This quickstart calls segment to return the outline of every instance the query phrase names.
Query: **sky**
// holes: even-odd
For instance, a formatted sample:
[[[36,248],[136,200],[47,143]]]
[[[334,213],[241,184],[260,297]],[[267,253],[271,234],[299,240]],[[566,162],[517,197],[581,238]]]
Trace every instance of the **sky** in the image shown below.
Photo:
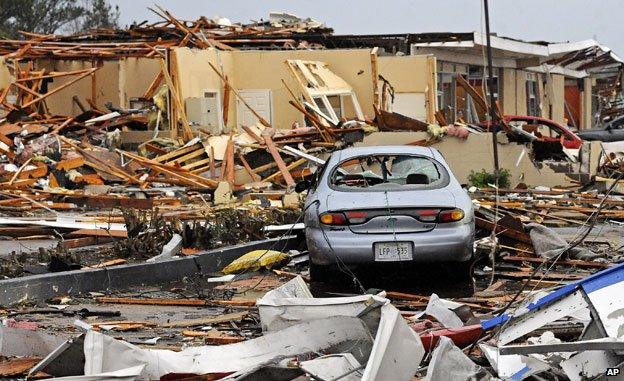
[[[107,0],[112,4],[119,6],[121,13],[120,22],[124,25],[143,20],[155,21],[159,18],[146,8],[158,4],[179,18],[195,20],[202,15],[210,18],[216,16],[227,17],[233,22],[245,22],[267,18],[270,11],[281,11],[295,14],[301,17],[311,17],[333,28],[336,34],[370,34],[436,32],[469,32],[482,30],[482,0],[260,0]],[[624,0],[490,0],[490,17],[491,31],[503,36],[527,40],[537,40],[553,42],[575,41],[595,39],[613,50],[619,56],[624,57],[624,36],[621,19],[624,12]]]

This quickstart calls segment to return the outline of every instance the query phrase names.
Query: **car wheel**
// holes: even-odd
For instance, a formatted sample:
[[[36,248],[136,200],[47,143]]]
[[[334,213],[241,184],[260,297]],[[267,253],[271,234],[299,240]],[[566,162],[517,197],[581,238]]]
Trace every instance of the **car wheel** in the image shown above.
[[[317,282],[321,282],[325,283],[329,281],[332,277],[334,273],[334,268],[330,265],[318,265],[310,262],[310,277],[312,281]]]

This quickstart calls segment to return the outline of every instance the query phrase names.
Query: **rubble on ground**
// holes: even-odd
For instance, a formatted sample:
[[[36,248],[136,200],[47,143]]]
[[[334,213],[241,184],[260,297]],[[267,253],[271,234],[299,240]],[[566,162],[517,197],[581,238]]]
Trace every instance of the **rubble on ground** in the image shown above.
[[[0,94],[4,112],[0,124],[0,245],[8,247],[0,253],[0,376],[82,380],[141,379],[411,380],[493,379],[591,379],[623,363],[622,316],[624,192],[621,187],[622,159],[617,145],[600,157],[574,186],[528,187],[515,177],[502,184],[482,168],[474,168],[482,183],[466,185],[476,210],[475,283],[458,286],[465,296],[393,288],[377,289],[378,273],[370,277],[345,274],[346,286],[337,279],[338,290],[318,291],[310,281],[302,215],[303,195],[295,192],[297,181],[312,179],[332,151],[361,142],[374,133],[417,133],[424,138],[401,143],[428,146],[489,133],[487,126],[447,120],[437,113],[437,124],[427,123],[375,106],[375,116],[336,119],[294,96],[290,103],[308,125],[273,126],[245,103],[258,122],[235,131],[209,131],[189,124],[164,60],[160,71],[146,90],[138,108],[125,109],[111,104],[105,110],[88,100],[72,99],[83,112],[76,116],[50,114],[45,100],[57,90],[48,91],[46,79],[64,77],[64,89],[97,72],[99,67],[63,72],[33,69],[37,58],[132,57],[160,57],[167,48],[178,46],[227,50],[249,44],[304,49],[321,48],[302,40],[307,35],[332,31],[319,22],[284,13],[272,13],[269,20],[238,25],[223,17],[184,22],[158,7],[162,22],[135,25],[126,30],[94,31],[72,36],[30,36],[31,40],[0,40],[0,55],[17,63],[11,70],[15,81]],[[324,62],[293,59],[286,62],[308,97],[331,83],[347,88],[357,110],[355,91]],[[535,159],[536,147],[513,141],[516,128],[505,123],[498,135],[521,151],[516,166],[529,155],[534,175],[553,158]],[[555,162],[569,173],[579,174],[588,145],[576,154],[562,154],[560,145]],[[120,137],[127,132],[148,132],[149,138],[139,144],[129,144]],[[459,85],[480,105],[487,101],[468,82]],[[213,65],[227,96],[238,97],[236,90]],[[371,289],[354,291],[352,282]],[[101,38],[126,42],[97,43]]]

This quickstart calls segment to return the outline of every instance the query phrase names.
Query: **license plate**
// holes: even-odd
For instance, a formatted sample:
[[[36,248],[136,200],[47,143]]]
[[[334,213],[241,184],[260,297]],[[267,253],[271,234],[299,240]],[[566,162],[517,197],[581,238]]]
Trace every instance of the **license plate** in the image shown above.
[[[411,242],[382,242],[374,244],[375,261],[408,261],[413,259],[412,246]]]

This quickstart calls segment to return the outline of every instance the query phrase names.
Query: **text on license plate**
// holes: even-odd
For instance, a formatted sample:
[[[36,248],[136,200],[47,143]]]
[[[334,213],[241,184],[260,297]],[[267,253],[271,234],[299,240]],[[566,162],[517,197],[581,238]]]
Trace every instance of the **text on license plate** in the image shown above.
[[[412,249],[412,242],[380,242],[374,244],[375,261],[407,261],[412,260],[413,256]]]

